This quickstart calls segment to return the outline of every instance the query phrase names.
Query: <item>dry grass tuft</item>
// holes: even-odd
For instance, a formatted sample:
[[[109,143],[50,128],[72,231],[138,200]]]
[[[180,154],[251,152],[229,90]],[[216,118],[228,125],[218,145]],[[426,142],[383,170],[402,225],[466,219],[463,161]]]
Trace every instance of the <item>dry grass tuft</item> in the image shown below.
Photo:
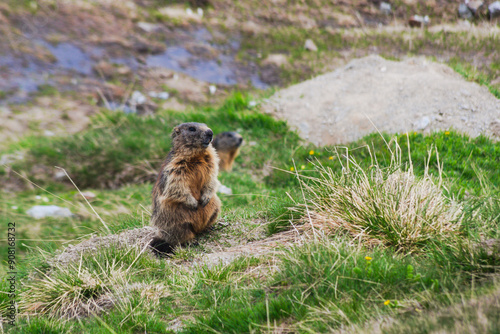
[[[331,233],[342,231],[369,244],[381,244],[395,247],[398,251],[415,252],[429,241],[438,240],[456,234],[460,226],[462,214],[462,207],[452,199],[444,195],[441,175],[442,169],[436,152],[440,175],[436,178],[429,174],[428,162],[431,157],[431,148],[424,175],[420,178],[415,175],[411,164],[405,168],[401,163],[401,151],[395,140],[390,142],[396,147],[393,152],[391,167],[382,168],[372,157],[372,165],[368,168],[362,167],[346,153],[342,157],[337,153],[337,157],[344,167],[342,173],[336,173],[318,162],[314,163],[315,170],[320,174],[316,178],[300,174],[296,174],[305,192],[305,203],[298,205],[295,210],[306,210],[308,220],[313,228],[327,229]]]

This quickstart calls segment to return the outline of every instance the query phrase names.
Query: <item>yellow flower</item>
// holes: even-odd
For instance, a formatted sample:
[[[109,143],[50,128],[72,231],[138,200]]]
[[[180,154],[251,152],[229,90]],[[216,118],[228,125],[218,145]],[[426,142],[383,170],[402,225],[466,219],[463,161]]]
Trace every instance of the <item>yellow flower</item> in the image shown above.
[[[290,171],[294,171],[294,167],[290,167]]]
[[[334,158],[335,157],[331,156],[330,155],[329,160],[333,160]]]
[[[444,131],[446,132],[443,134],[448,135],[451,133],[449,131]]]
[[[386,300],[384,303],[385,306],[387,306],[392,302],[390,300]]]
[[[305,169],[305,165],[301,165],[301,169],[304,170]]]
[[[412,133],[415,135],[417,135],[417,132]]]
[[[311,150],[309,153],[309,155],[314,155],[315,151],[314,153],[314,150]]]
[[[370,261],[372,260],[372,257],[367,256],[366,255],[365,260]]]

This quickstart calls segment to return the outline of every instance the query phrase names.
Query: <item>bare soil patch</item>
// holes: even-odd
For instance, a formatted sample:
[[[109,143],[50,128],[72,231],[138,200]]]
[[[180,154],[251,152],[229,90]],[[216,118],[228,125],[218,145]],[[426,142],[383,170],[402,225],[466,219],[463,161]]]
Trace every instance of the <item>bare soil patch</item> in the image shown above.
[[[356,140],[374,131],[393,133],[402,133],[417,131],[428,132],[453,129],[468,134],[473,137],[483,134],[496,138],[500,138],[500,101],[491,94],[486,87],[467,81],[447,66],[421,58],[411,58],[400,62],[390,61],[374,55],[352,61],[342,68],[279,91],[264,104],[263,110],[289,122],[292,127],[298,130],[303,138],[317,145],[342,144]]]

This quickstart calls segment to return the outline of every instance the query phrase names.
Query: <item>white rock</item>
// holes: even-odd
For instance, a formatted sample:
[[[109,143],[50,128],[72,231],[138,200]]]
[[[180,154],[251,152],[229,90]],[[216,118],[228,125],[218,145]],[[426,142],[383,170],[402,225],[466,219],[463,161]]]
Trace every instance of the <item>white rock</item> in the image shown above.
[[[209,87],[209,91],[211,95],[214,95],[217,89],[218,88],[214,85],[210,85]]]
[[[11,206],[11,209],[16,210],[18,209],[18,206]]]
[[[416,129],[419,130],[423,130],[430,124],[430,120],[429,117],[425,116],[420,119],[414,124]]]
[[[203,15],[204,13],[202,8],[197,8],[197,12],[198,16],[203,17]]]
[[[381,12],[386,15],[390,15],[391,13],[391,6],[390,4],[385,2],[381,2],[379,7]]]
[[[67,208],[63,208],[58,206],[52,205],[45,206],[41,205],[37,205],[27,210],[27,214],[32,217],[36,219],[41,219],[47,217],[71,217],[72,215],[71,211]]]
[[[160,25],[152,23],[146,22],[138,22],[137,25],[139,28],[148,33],[154,32],[160,28]]]
[[[133,105],[142,104],[146,102],[147,100],[147,99],[142,93],[138,91],[134,91],[131,96],[130,99],[130,103]]]
[[[158,94],[158,98],[165,100],[169,98],[169,93],[167,92],[159,92]]]
[[[44,135],[50,137],[55,135],[55,133],[49,130],[45,130],[44,133]]]
[[[232,189],[223,185],[219,185],[221,186],[219,187],[218,192],[224,194],[228,195],[232,195]]]
[[[317,52],[318,50],[317,46],[315,44],[311,39],[307,39],[305,42],[304,48],[309,51]]]
[[[257,106],[257,102],[253,100],[249,102],[248,105],[249,108],[253,108],[253,107]]]

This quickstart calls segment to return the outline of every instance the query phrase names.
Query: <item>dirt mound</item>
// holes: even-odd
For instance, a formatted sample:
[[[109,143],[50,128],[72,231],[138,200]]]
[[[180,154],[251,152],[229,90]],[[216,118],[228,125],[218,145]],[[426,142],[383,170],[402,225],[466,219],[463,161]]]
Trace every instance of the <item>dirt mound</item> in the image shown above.
[[[339,144],[351,142],[377,130],[390,133],[404,133],[410,131],[420,131],[427,132],[452,129],[469,134],[474,137],[483,134],[496,138],[500,138],[500,101],[491,94],[486,87],[465,80],[447,66],[429,61],[424,58],[412,58],[399,62],[386,60],[378,56],[370,56],[352,61],[344,67],[337,70],[279,91],[264,104],[263,110],[287,121],[292,127],[297,129],[303,138],[318,145]]]

